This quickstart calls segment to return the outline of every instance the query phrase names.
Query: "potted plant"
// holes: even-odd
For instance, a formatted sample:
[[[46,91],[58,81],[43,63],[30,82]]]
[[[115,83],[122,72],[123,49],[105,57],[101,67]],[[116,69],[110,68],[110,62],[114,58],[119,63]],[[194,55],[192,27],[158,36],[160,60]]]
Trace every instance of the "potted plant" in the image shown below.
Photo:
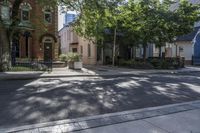
[[[82,67],[82,63],[80,59],[80,55],[76,53],[69,53],[67,54],[68,68],[71,69],[81,69]]]

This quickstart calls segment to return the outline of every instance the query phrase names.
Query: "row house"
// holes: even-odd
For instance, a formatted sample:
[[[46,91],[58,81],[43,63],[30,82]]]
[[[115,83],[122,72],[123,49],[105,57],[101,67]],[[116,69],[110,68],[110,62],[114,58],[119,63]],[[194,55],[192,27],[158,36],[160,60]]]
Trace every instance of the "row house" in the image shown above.
[[[83,64],[90,65],[95,65],[97,62],[97,46],[92,42],[79,36],[74,32],[72,27],[68,25],[65,25],[60,31],[59,29],[59,33],[61,48],[61,52],[62,54],[66,54],[70,52],[77,53],[80,55],[81,55]]]
[[[59,46],[57,40],[57,33],[58,29],[57,26],[58,20],[57,7],[45,6],[40,5],[37,0],[24,0],[20,5],[18,19],[19,17],[20,22],[17,28],[17,30],[13,37],[12,42],[12,55],[16,58],[22,59],[39,60],[55,60],[58,58]],[[11,20],[10,19],[11,10],[12,6],[12,0],[4,0],[1,4],[0,10],[1,16],[5,23],[9,24]]]

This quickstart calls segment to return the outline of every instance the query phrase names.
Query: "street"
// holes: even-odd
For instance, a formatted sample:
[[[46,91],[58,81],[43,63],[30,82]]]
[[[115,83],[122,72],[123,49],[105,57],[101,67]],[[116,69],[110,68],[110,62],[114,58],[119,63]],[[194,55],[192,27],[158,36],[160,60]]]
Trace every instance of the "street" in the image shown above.
[[[58,78],[44,78],[33,80],[0,80],[0,127],[20,126],[30,124],[40,123],[58,120],[76,118],[85,116],[89,116],[123,111],[164,105],[191,101],[200,100],[200,79],[199,72],[195,74],[185,74],[181,75],[171,74],[146,74],[138,76],[125,76],[121,77],[117,76],[95,77],[80,77]]]

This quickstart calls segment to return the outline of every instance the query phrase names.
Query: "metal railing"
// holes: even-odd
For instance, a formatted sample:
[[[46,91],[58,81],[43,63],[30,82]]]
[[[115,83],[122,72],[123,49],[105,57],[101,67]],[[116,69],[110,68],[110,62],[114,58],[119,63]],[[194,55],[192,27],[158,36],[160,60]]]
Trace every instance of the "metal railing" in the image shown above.
[[[31,60],[18,60],[14,62],[12,62],[12,66],[9,71],[52,71],[52,67],[53,65],[52,61],[35,60],[33,60],[35,61]]]

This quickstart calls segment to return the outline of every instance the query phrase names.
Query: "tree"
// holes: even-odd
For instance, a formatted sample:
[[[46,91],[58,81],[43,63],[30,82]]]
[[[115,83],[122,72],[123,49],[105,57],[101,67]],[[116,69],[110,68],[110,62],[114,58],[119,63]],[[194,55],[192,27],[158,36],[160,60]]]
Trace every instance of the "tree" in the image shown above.
[[[146,48],[148,44],[153,42],[154,32],[154,28],[156,27],[155,22],[156,22],[156,18],[155,20],[157,14],[156,14],[155,10],[157,6],[157,1],[155,0],[144,0],[134,1],[130,0],[122,9],[121,17],[124,23],[123,25],[131,32],[134,33],[131,35],[135,36],[132,38],[135,38],[135,42],[142,45],[143,47],[143,58],[145,62],[146,56]]]
[[[143,48],[143,58],[145,62],[146,56],[146,48],[149,43],[153,43],[157,45],[159,47],[163,46],[167,42],[171,42],[173,41],[175,37],[186,34],[192,31],[194,23],[198,20],[199,20],[199,6],[190,4],[186,1],[180,1],[179,6],[180,7],[175,10],[170,10],[170,7],[172,3],[170,0],[163,0],[165,1],[161,2],[158,0],[129,0],[127,4],[121,9],[122,13],[121,14],[121,18],[123,21],[123,25],[130,31],[138,44],[142,44]]]
[[[157,19],[156,24],[157,26],[155,32],[154,42],[159,49],[167,43],[165,42],[170,42],[168,43],[175,41],[175,38],[178,36],[190,33],[193,29],[194,23],[199,20],[199,6],[190,4],[188,1],[181,1],[179,2],[179,6],[177,9],[173,10],[169,10],[171,5],[174,2],[167,0],[166,0],[159,4],[159,5],[156,12],[157,12]],[[161,56],[161,50],[159,50],[159,56]]]
[[[0,71],[7,70],[10,66],[11,65],[10,62],[10,44],[13,32],[15,31],[15,29],[19,22],[18,17],[18,13],[19,7],[23,0],[15,0],[12,7],[10,19],[12,21],[10,21],[11,23],[10,24],[6,23],[3,19],[3,14],[1,11],[0,24],[0,36],[1,34],[0,41],[1,42],[0,47],[1,52],[0,59]],[[5,7],[3,6],[8,6],[9,4],[7,0],[1,0],[1,10]]]
[[[77,0],[73,1],[67,0],[62,0],[65,6],[66,5],[69,10],[74,10],[78,12],[78,17],[74,24],[72,25],[74,29],[78,35],[83,37],[92,41],[97,45],[98,41],[103,42],[104,38],[104,33],[105,29],[114,29],[113,38],[113,64],[114,66],[115,58],[115,48],[116,42],[117,22],[117,18],[118,12],[117,14],[117,9],[119,5],[122,0],[115,0],[111,1],[107,0],[89,0],[91,1],[85,0]]]

